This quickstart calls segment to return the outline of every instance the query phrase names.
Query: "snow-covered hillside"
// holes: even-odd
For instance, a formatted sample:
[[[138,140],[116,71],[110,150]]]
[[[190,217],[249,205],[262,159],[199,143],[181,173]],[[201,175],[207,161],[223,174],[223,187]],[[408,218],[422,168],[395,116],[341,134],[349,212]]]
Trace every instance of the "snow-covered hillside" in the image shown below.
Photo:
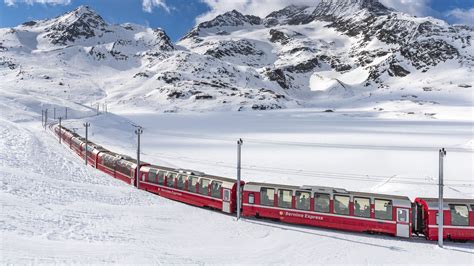
[[[463,107],[467,111],[473,104],[472,69],[474,63],[472,37],[474,32],[471,27],[459,25],[453,26],[433,18],[417,18],[387,8],[376,1],[362,0],[353,1],[323,0],[316,6],[292,6],[273,12],[264,18],[245,15],[232,11],[221,15],[210,21],[199,24],[174,45],[164,31],[133,24],[110,25],[91,9],[84,6],[56,18],[40,21],[30,21],[16,27],[0,29],[0,76],[2,80],[2,93],[32,93],[42,98],[45,94],[56,97],[74,99],[77,103],[108,102],[111,109],[133,108],[147,111],[176,112],[187,110],[258,110],[307,107],[328,108],[363,108],[377,112],[385,110],[398,111],[401,115],[412,114],[429,117],[442,117],[446,109]]]

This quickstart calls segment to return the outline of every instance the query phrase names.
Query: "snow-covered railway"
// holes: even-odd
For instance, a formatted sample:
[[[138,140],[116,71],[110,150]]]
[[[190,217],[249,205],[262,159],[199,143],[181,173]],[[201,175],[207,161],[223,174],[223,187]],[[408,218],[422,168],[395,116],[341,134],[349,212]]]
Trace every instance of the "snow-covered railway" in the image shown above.
[[[408,197],[350,191],[339,188],[315,186],[291,186],[280,184],[247,182],[242,181],[242,215],[248,217],[266,218],[292,224],[298,224],[349,231],[386,234],[404,238],[423,236],[430,240],[438,240],[437,223],[437,199],[417,197],[412,203]],[[49,128],[66,145],[84,159],[87,155],[87,163],[95,168],[132,185],[167,198],[196,206],[214,209],[230,214],[235,214],[237,210],[237,180],[232,178],[213,176],[201,172],[165,167],[142,162],[138,166],[137,161],[131,157],[112,152],[92,142],[87,142],[82,137],[66,128],[52,123]],[[474,240],[474,199],[444,199],[444,225],[443,238],[458,241]],[[137,179],[137,171],[141,176]]]

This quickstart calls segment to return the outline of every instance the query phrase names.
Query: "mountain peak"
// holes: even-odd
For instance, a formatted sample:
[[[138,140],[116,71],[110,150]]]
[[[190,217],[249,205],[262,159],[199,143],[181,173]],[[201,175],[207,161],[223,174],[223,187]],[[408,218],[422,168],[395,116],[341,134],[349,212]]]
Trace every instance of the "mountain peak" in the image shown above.
[[[221,26],[242,26],[246,24],[255,25],[261,24],[261,18],[256,16],[248,15],[244,15],[238,11],[234,9],[234,10],[227,12],[223,14],[219,15],[212,20],[204,22],[199,25],[200,28],[209,28]]]
[[[71,11],[48,22],[50,25],[47,30],[49,32],[48,36],[53,44],[62,44],[64,45],[69,42],[73,42],[77,39],[82,38],[87,39],[96,36],[96,31],[106,31],[108,24],[104,21],[104,19],[89,7],[84,5],[78,7],[72,11]]]
[[[320,16],[331,16],[338,17],[348,15],[353,15],[354,13],[362,10],[366,10],[375,15],[383,15],[393,11],[382,4],[377,0],[321,0],[314,12]]]

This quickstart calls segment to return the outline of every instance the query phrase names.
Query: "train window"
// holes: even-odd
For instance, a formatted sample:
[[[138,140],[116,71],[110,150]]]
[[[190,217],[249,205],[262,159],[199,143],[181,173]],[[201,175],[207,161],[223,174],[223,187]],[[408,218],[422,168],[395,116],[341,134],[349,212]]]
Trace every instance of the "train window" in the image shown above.
[[[221,198],[221,192],[222,182],[214,181],[212,181],[211,186],[211,196],[217,198]]]
[[[176,176],[176,173],[168,173],[167,178],[167,186],[170,187],[174,187],[174,180]]]
[[[308,192],[296,191],[295,197],[296,199],[296,209],[305,210],[310,210],[310,193]]]
[[[354,197],[354,214],[355,216],[364,217],[370,217],[370,199],[366,198],[362,198]]]
[[[285,190],[279,189],[278,192],[278,207],[287,208],[292,208],[292,194],[293,194],[291,190]]]
[[[334,198],[334,213],[338,214],[349,215],[349,206],[350,198],[349,196],[335,195]]]
[[[165,172],[163,171],[159,171],[157,175],[157,180],[158,184],[163,185],[164,185],[165,179]]]
[[[469,211],[467,206],[465,205],[451,205],[450,203],[449,208],[450,206],[451,220],[451,225],[462,226],[468,226],[469,224]]]
[[[208,195],[208,188],[210,181],[207,179],[202,179],[200,180],[199,193],[204,195]]]
[[[227,202],[231,201],[230,200],[230,190],[228,189],[224,189],[223,192],[223,200]]]
[[[314,207],[315,211],[319,212],[323,212],[327,213],[329,212],[330,200],[330,196],[327,194],[323,194],[315,193],[314,198]]]
[[[254,194],[253,193],[249,193],[248,199],[248,203],[250,204],[254,204],[255,200],[254,198]]]
[[[403,222],[408,223],[409,218],[408,209],[398,209],[397,212],[397,222]]]
[[[260,197],[260,204],[263,205],[270,206],[274,206],[274,196],[275,190],[270,188],[261,188]]]
[[[392,220],[392,202],[391,200],[387,200],[375,199],[375,218],[377,219],[388,220]]]
[[[177,188],[180,189],[184,189],[185,183],[185,175],[180,174],[179,176],[178,174],[177,181]]]
[[[150,169],[148,175],[148,182],[155,183],[156,183],[156,170],[154,169]]]
[[[195,177],[190,176],[188,180],[188,190],[192,192],[197,192],[197,187],[198,179],[199,178]]]

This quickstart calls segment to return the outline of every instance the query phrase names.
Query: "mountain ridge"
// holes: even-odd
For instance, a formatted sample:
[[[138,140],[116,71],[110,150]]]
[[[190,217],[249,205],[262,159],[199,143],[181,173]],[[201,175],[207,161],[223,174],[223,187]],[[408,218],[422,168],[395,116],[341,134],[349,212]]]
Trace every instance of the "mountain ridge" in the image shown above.
[[[67,76],[88,75],[91,80],[80,80],[81,85],[97,88],[79,97],[94,101],[101,97],[117,106],[128,106],[166,112],[193,110],[258,110],[305,107],[341,108],[363,102],[368,106],[374,106],[397,103],[401,106],[434,105],[440,104],[440,91],[452,91],[461,102],[472,84],[465,76],[471,73],[474,60],[472,53],[472,28],[465,26],[453,26],[432,18],[416,18],[385,7],[376,0],[323,0],[316,6],[290,6],[270,13],[264,18],[242,14],[234,9],[211,20],[198,24],[176,43],[172,42],[163,29],[152,29],[129,23],[111,25],[89,7],[83,6],[52,19],[26,22],[14,28],[0,30],[0,74],[13,83],[36,87],[45,86],[45,80],[37,73],[46,71],[26,59],[21,53],[28,53],[31,58],[45,60],[59,73],[49,75],[55,80],[62,79],[59,83],[74,87],[75,79],[67,80]],[[441,71],[452,73],[443,81],[441,77],[434,79],[429,76]],[[109,73],[106,79],[101,78],[100,71]],[[442,90],[437,87],[449,87]]]

